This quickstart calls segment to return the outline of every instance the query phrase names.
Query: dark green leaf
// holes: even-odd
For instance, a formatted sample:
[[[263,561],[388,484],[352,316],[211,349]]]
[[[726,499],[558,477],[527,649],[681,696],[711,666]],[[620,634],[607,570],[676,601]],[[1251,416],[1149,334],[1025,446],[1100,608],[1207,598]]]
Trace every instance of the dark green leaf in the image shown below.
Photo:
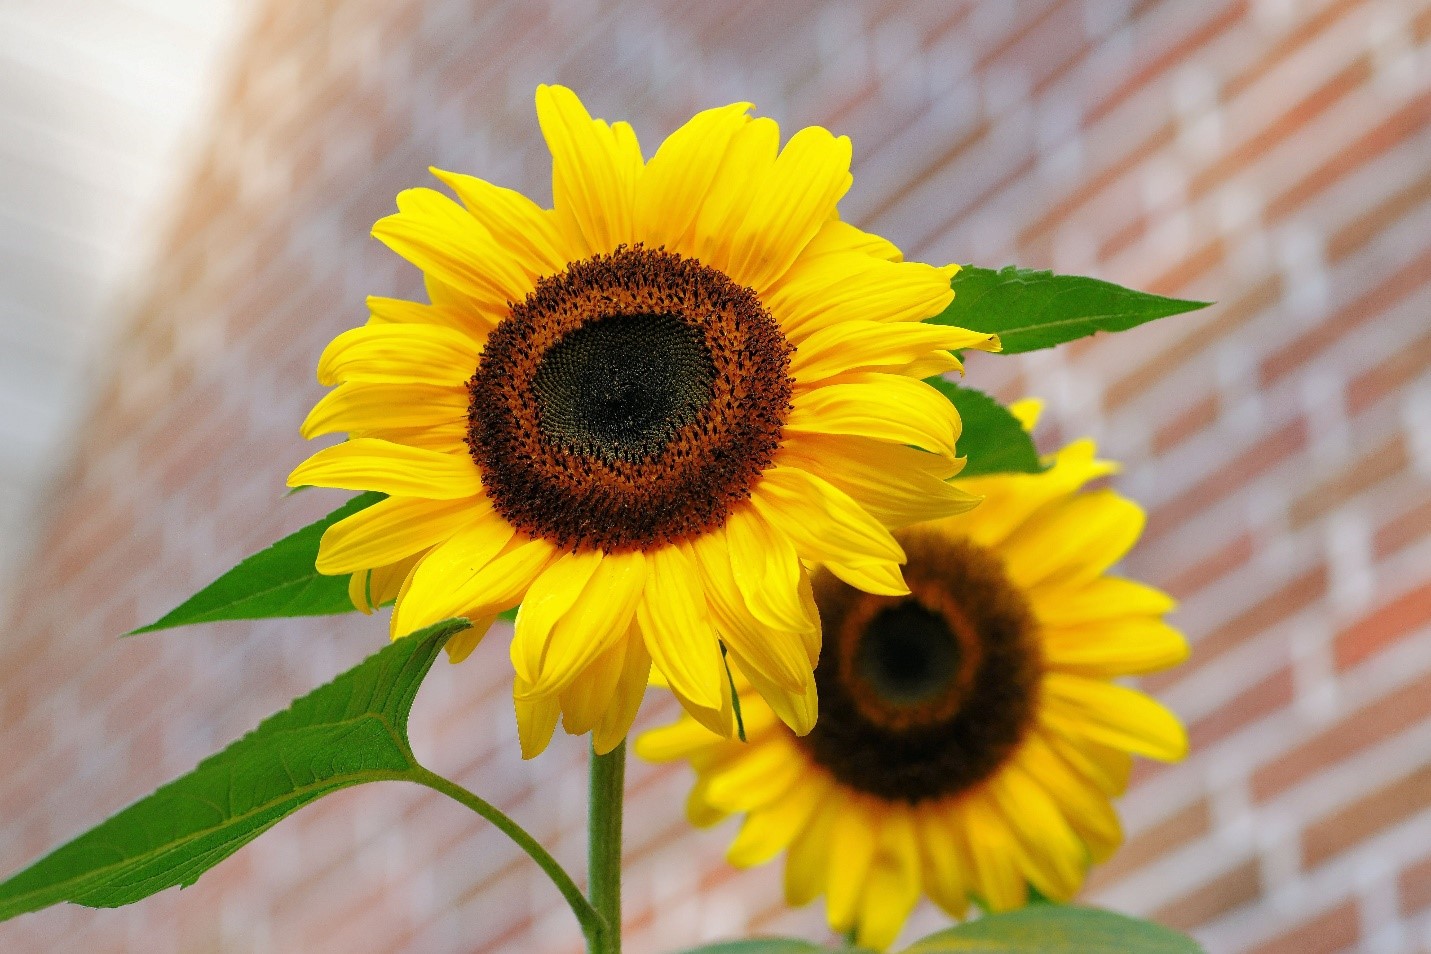
[[[342,614],[355,609],[348,595],[348,575],[328,576],[318,573],[314,566],[321,537],[329,526],[385,498],[382,493],[362,493],[333,512],[241,562],[158,621],[132,631],[129,635],[211,621]]]
[[[808,952],[828,952],[830,949],[806,940],[789,938],[755,938],[749,939],[716,943],[686,950],[681,954],[808,954]]]
[[[1096,279],[1009,267],[997,271],[969,266],[958,271],[951,283],[956,295],[947,309],[930,321],[999,334],[1005,355],[1046,348],[1102,331],[1119,332],[1156,319],[1204,308],[1210,303],[1175,299],[1141,292]]]
[[[1006,954],[1199,954],[1203,950],[1190,938],[1152,923],[1092,908],[1045,904],[1038,904],[1013,912],[987,916],[929,936],[908,947],[903,954],[962,954],[966,952],[1002,952]]]
[[[446,620],[392,643],[356,667],[301,698],[220,753],[32,865],[0,885],[0,921],[67,900],[96,908],[129,904],[171,886],[190,886],[205,872],[295,810],[331,792],[365,782],[403,778],[417,767],[407,740],[407,717],[418,687],[447,638],[469,627],[466,620]]]
[[[959,411],[963,424],[963,430],[958,442],[958,451],[968,459],[959,476],[970,477],[996,473],[1040,473],[1045,469],[1028,433],[1009,410],[981,391],[961,386],[939,378],[932,378],[927,381],[946,395]]]

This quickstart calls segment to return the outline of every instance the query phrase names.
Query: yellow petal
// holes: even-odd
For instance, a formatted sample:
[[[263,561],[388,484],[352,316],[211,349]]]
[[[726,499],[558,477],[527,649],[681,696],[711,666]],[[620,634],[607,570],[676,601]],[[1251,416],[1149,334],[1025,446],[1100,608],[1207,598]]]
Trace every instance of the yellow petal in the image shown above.
[[[959,481],[964,490],[984,498],[984,503],[970,512],[951,519],[948,528],[987,548],[997,546],[1045,505],[1074,493],[1090,480],[1116,472],[1117,464],[1096,459],[1096,447],[1091,441],[1081,440],[1072,443],[1053,455],[1051,468],[1040,475],[1007,474],[970,478]]]
[[[818,618],[811,619],[799,592],[801,568],[797,551],[787,536],[771,526],[752,506],[736,506],[729,515],[724,530],[734,579],[751,614],[764,625],[789,632],[806,632],[819,629]]]
[[[1187,753],[1187,734],[1175,716],[1159,703],[1142,693],[1111,683],[1057,672],[1045,674],[1043,685],[1047,719],[1065,731],[1136,754],[1165,761],[1182,759]]]
[[[897,566],[906,558],[903,550],[890,533],[844,492],[804,470],[787,466],[776,466],[765,470],[752,495],[752,504],[771,526],[790,537],[802,559],[826,565],[837,577],[868,592],[895,596],[908,594]]]
[[[646,690],[651,664],[651,660],[638,631],[633,628],[626,640],[623,667],[610,703],[593,730],[592,743],[596,755],[603,755],[615,749],[627,736],[636,717]]]
[[[610,124],[592,118],[574,92],[564,87],[541,85],[536,92],[536,109],[539,123],[553,158],[553,197],[555,213],[567,225],[568,237],[582,242],[584,255],[610,253],[620,244],[632,240],[635,187],[643,166],[639,146],[628,123]]]
[[[693,237],[695,257],[715,268],[722,269],[731,256],[737,233],[755,196],[752,184],[767,176],[775,162],[779,146],[778,124],[768,118],[762,117],[750,121],[733,135],[709,188],[697,219],[697,226]]]
[[[507,312],[506,302],[491,302],[485,306],[473,304],[460,308],[439,307],[405,300],[371,296],[366,299],[370,315],[367,326],[374,328],[394,325],[439,326],[460,332],[478,343],[484,342],[490,332]],[[424,277],[431,283],[430,276]]]
[[[808,770],[806,760],[791,748],[791,743],[778,736],[759,744],[748,744],[737,758],[706,773],[706,799],[712,806],[729,813],[752,812],[784,799],[792,787],[798,787]]]
[[[418,562],[426,551],[418,551],[392,563],[353,573],[349,583],[349,598],[358,610],[367,614],[395,599]]]
[[[431,272],[440,280],[487,306],[496,307],[507,301],[523,301],[534,285],[532,278],[510,252],[496,241],[491,233],[468,212],[448,197],[434,190],[420,188],[404,190],[397,197],[398,213],[378,220],[371,233],[395,252],[425,272]]]
[[[881,524],[894,529],[963,512],[978,506],[979,500],[948,480],[963,462],[902,445],[860,437],[794,432],[789,432],[776,461],[809,471],[845,492]]]
[[[843,799],[833,797],[837,789],[829,785],[829,795],[818,800],[807,822],[795,835],[787,855],[784,882],[785,898],[790,905],[797,906],[807,904],[826,890],[828,880],[831,875],[831,834],[836,820],[843,810]]]
[[[854,928],[861,893],[864,889],[875,854],[880,831],[879,816],[866,806],[863,798],[852,797],[842,800],[830,833],[830,869],[828,875],[827,915],[830,926],[839,934]]]
[[[818,698],[816,685],[812,673],[805,679],[805,684],[797,690],[792,690],[767,678],[761,670],[748,662],[741,654],[732,648],[729,652],[730,659],[774,713],[798,736],[807,735],[815,726],[818,713]],[[754,706],[745,703],[743,695],[743,716],[748,738],[753,731]]]
[[[1110,857],[1122,840],[1122,827],[1110,801],[1096,783],[1080,772],[1057,752],[1039,732],[1032,732],[1026,738],[1017,755],[1020,766],[1035,783],[1052,797],[1061,812],[1088,848],[1093,862],[1098,864]]]
[[[962,840],[950,828],[952,808],[943,800],[923,802],[915,809],[925,889],[933,901],[953,917],[962,919],[967,912],[969,887],[968,879],[971,866],[962,847]]]
[[[1126,617],[1070,626],[1045,627],[1043,639],[1045,661],[1053,668],[1089,676],[1107,678],[1148,673],[1179,664],[1188,658],[1189,648],[1181,633],[1156,618],[1142,617]]]
[[[637,552],[603,555],[594,571],[580,589],[580,596],[569,609],[561,613],[551,627],[539,660],[539,668],[531,679],[534,693],[559,692],[599,655],[617,646],[631,624],[646,578],[644,556]],[[621,669],[621,656],[610,665],[613,684]],[[535,585],[523,605],[531,601],[537,590]],[[521,615],[519,610],[518,627],[520,631]]]
[[[1033,398],[1027,398],[1008,404],[1008,409],[1018,421],[1025,431],[1031,432],[1035,429],[1044,409],[1044,403],[1041,399]]]
[[[948,399],[924,382],[894,375],[875,373],[858,373],[837,379],[841,383],[833,383],[795,396],[786,429],[790,431],[861,436],[917,447],[953,458],[956,454],[955,445],[961,429],[958,413]]]
[[[534,580],[522,600],[514,626],[514,637],[510,649],[512,663],[518,675],[534,694],[545,695],[557,691],[543,679],[548,642],[556,622],[578,602],[586,585],[604,559],[602,551],[589,550],[575,553],[562,553]]]
[[[559,713],[559,702],[555,695],[531,697],[518,675],[514,682],[514,705],[523,759],[532,759],[545,750],[555,730]]]
[[[790,789],[787,795],[748,815],[727,851],[727,861],[738,867],[750,867],[768,862],[788,847],[805,824],[820,800],[828,797],[827,785],[821,779],[811,778]]]
[[[469,213],[490,232],[496,242],[509,251],[531,278],[561,272],[568,263],[568,257],[563,253],[561,236],[551,214],[519,192],[496,186],[479,178],[430,167],[431,173],[452,189]]]
[[[1005,540],[1000,549],[1010,579],[1017,586],[1027,589],[1046,581],[1067,586],[1089,580],[1101,574],[1128,551],[1141,533],[1145,520],[1144,512],[1137,504],[1109,489],[1075,495],[1048,504]]]
[[[473,620],[471,627],[455,635],[444,645],[444,649],[448,655],[450,664],[457,664],[462,662],[474,651],[495,621],[497,617],[493,615]]]
[[[436,501],[419,498],[389,497],[330,526],[321,537],[316,567],[320,573],[335,575],[393,563],[445,540],[473,517],[485,514],[492,507],[484,494],[476,497],[447,501]]]
[[[903,254],[897,246],[882,237],[862,230],[836,217],[826,221],[816,235],[802,251],[797,261],[803,262],[827,254],[854,252],[879,259],[897,262],[903,260]]]
[[[437,427],[466,418],[471,399],[462,385],[375,381],[354,381],[339,385],[318,401],[303,423],[300,434],[306,439],[332,433],[395,427]]]
[[[636,235],[651,248],[664,246],[674,251],[694,250],[688,238],[733,136],[746,126],[751,103],[737,103],[699,112],[665,140],[642,172],[635,198]]]
[[[1035,615],[1045,626],[1075,626],[1133,616],[1159,616],[1176,608],[1176,601],[1158,589],[1132,580],[1108,576],[1102,576],[1073,586],[1065,587],[1040,586],[1027,593]]]
[[[902,805],[893,805],[886,808],[881,818],[881,833],[877,852],[859,900],[859,912],[857,916],[857,943],[880,951],[893,943],[919,899],[921,888],[918,846],[909,809]]]
[[[503,611],[519,603],[531,584],[560,553],[548,541],[513,536],[510,527],[504,530],[494,524],[460,539],[456,537],[437,547],[419,564],[408,589],[394,611],[392,623],[395,632],[406,632],[445,618],[461,615],[473,618]],[[507,538],[504,544],[496,543],[504,534]]]
[[[987,909],[997,912],[1011,910],[1023,906],[1027,900],[1027,885],[1018,868],[1020,849],[1008,827],[1007,822],[993,805],[987,792],[980,790],[971,793],[957,804],[961,818],[957,830],[964,840],[964,847],[971,864],[971,879],[976,895]]]
[[[1131,773],[1132,758],[1126,751],[1094,742],[1076,733],[1065,732],[1049,722],[1045,713],[1041,713],[1038,728],[1040,738],[1079,774],[1089,779],[1108,798],[1116,798],[1126,791]]]
[[[1080,888],[1087,861],[1086,850],[1049,794],[1024,772],[1017,759],[1005,765],[987,781],[988,790],[1006,825],[1020,845],[1020,866],[1025,877],[1046,897],[1062,902],[1070,901]]]
[[[748,184],[754,191],[744,217],[735,228],[727,259],[715,264],[738,282],[760,292],[788,270],[792,262],[831,216],[839,199],[844,195],[853,180],[849,172],[851,146],[848,137],[836,137],[821,127],[807,127],[793,135],[766,174]]]
[[[993,335],[969,331],[958,327],[917,322],[893,323],[868,320],[841,320],[815,332],[799,343],[791,361],[790,372],[800,387],[851,371],[897,368],[923,358],[930,352],[974,348],[993,339]],[[958,362],[954,361],[951,369],[958,369]]]
[[[690,557],[676,547],[667,547],[646,553],[646,580],[637,615],[646,645],[655,666],[665,675],[673,692],[695,706],[719,711],[728,692],[728,678],[716,635],[699,582],[697,569]]]
[[[918,322],[941,312],[954,297],[950,287],[950,270],[917,263],[883,261],[861,252],[845,252],[797,260],[781,280],[763,299],[788,338],[803,348],[812,335],[844,322],[873,322],[890,329],[904,323]],[[976,348],[988,340],[986,335],[972,339]]]
[[[793,691],[802,692],[811,678],[811,666],[806,657],[798,634],[790,634],[761,625],[751,614],[733,574],[726,536],[721,533],[708,533],[693,539],[690,544],[691,553],[701,574],[701,582],[714,623],[725,644],[768,680]]]
[[[481,492],[479,472],[470,457],[444,454],[371,438],[355,439],[320,450],[297,467],[288,477],[288,486],[296,487],[308,485],[358,491],[372,490],[395,496],[425,497],[431,499],[452,499],[472,497]]]
[[[421,383],[462,387],[472,375],[480,357],[481,345],[468,334],[448,327],[422,324],[377,324],[362,326],[343,332],[328,345],[319,361],[317,375],[319,383],[328,386],[350,380]]]

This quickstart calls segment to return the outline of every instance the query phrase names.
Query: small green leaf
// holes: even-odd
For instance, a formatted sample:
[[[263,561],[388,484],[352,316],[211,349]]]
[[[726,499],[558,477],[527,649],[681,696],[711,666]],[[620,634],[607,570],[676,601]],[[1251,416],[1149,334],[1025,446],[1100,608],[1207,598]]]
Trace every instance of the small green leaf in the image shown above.
[[[471,624],[458,618],[439,623],[394,642],[329,683],[300,698],[223,751],[0,884],[0,921],[67,900],[95,908],[125,905],[176,885],[186,886],[293,811],[329,793],[361,783],[404,778],[418,768],[407,741],[407,719],[417,689],[447,639]]]
[[[806,940],[790,938],[755,938],[716,943],[686,950],[680,954],[809,954],[809,952],[829,952],[830,949]]]
[[[907,948],[903,954],[963,954],[967,952],[1000,952],[1004,954],[1201,954],[1202,948],[1188,937],[1158,925],[1106,911],[1082,907],[1046,904],[1039,904],[1008,913],[991,915],[930,935]]]
[[[961,269],[950,283],[956,294],[946,311],[928,320],[1000,335],[1003,354],[1020,353],[1050,347],[1102,331],[1123,331],[1149,321],[1206,307],[1210,303],[1175,299],[1129,289],[1097,279],[1008,267],[996,271],[971,266]]]
[[[958,452],[968,459],[959,477],[971,477],[996,473],[1040,473],[1045,470],[1029,434],[1009,410],[981,391],[955,384],[940,378],[930,378],[927,382],[939,390],[955,405],[964,424],[958,443]]]
[[[315,565],[320,540],[327,527],[385,498],[383,494],[369,492],[358,495],[333,512],[246,559],[154,623],[132,630],[131,635],[204,622],[263,618],[332,615],[356,611],[348,595],[348,575],[327,576],[317,572]]]

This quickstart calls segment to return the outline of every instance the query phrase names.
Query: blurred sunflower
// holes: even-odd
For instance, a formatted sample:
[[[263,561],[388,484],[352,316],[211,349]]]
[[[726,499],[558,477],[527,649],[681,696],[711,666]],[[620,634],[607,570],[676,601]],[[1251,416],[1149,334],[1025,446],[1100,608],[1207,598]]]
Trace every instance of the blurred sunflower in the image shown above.
[[[725,736],[733,730],[727,658],[797,734],[814,725],[820,632],[806,568],[819,566],[865,592],[902,595],[904,552],[886,528],[963,511],[976,499],[943,482],[958,470],[959,419],[947,400],[919,379],[959,367],[952,349],[998,347],[992,336],[920,322],[948,305],[953,268],[906,263],[893,245],[838,220],[835,205],[850,186],[850,141],[819,128],[801,129],[780,149],[778,127],[740,103],[696,114],[645,162],[630,125],[593,120],[570,89],[542,86],[536,94],[537,116],[553,157],[553,210],[471,176],[432,170],[462,203],[429,189],[406,190],[372,234],[424,272],[430,304],[372,298],[370,322],[335,338],[318,363],[319,382],[336,386],[307,416],[305,437],[346,431],[350,440],[315,453],[290,475],[289,483],[385,492],[389,498],[332,526],[322,539],[318,570],[353,575],[351,594],[362,610],[394,600],[394,638],[446,617],[467,616],[479,624],[453,650],[454,662],[470,652],[496,613],[521,603],[511,647],[520,738],[528,758],[546,747],[559,716],[572,734],[591,732],[598,753],[613,749],[628,732],[653,664],[694,719]]]
[[[1122,840],[1111,799],[1124,791],[1133,754],[1171,761],[1186,754],[1186,734],[1177,719],[1157,702],[1111,680],[1176,665],[1188,654],[1184,638],[1160,619],[1174,602],[1156,589],[1105,573],[1136,541],[1145,519],[1139,506],[1109,490],[1080,491],[1086,481],[1113,471],[1085,440],[1062,450],[1044,474],[985,476],[960,482],[986,501],[969,513],[909,528],[896,535],[908,554],[909,596],[861,593],[826,573],[817,574],[813,590],[828,640],[815,674],[822,707],[817,727],[802,739],[785,730],[766,705],[740,694],[748,745],[717,738],[689,719],[646,733],[637,742],[637,753],[656,762],[688,758],[698,776],[686,807],[693,822],[709,826],[736,812],[747,815],[727,855],[736,866],[760,865],[786,850],[785,890],[792,905],[826,894],[828,921],[837,932],[856,931],[861,945],[882,948],[892,943],[922,892],[958,918],[971,899],[996,912],[1026,904],[1029,885],[1056,901],[1074,896],[1090,863],[1104,860]],[[1030,424],[1037,411],[1027,403],[1017,410]]]

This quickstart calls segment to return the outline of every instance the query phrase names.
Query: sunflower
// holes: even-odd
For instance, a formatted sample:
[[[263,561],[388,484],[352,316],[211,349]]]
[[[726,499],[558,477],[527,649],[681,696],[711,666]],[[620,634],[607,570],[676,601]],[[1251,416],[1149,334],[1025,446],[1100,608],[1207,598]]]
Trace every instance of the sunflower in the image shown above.
[[[741,103],[698,113],[645,161],[630,125],[593,119],[570,89],[542,85],[536,93],[537,117],[553,157],[553,209],[475,177],[432,170],[460,201],[430,189],[407,189],[372,234],[423,272],[430,304],[372,297],[368,324],[337,336],[319,360],[319,382],[335,386],[307,416],[305,437],[346,431],[348,441],[319,451],[292,472],[289,484],[383,492],[388,498],[333,525],[323,537],[316,567],[326,574],[352,574],[351,595],[361,610],[396,601],[390,625],[395,638],[446,617],[466,616],[478,625],[451,651],[454,662],[470,653],[495,615],[520,603],[511,650],[519,734],[527,758],[546,747],[557,722],[607,752],[626,736],[653,666],[695,720],[724,736],[732,733],[731,666],[801,735],[814,725],[820,631],[811,596],[810,570],[821,567],[865,592],[904,594],[903,555],[889,528],[966,510],[976,499],[944,482],[957,471],[960,421],[948,401],[919,378],[959,367],[953,349],[998,347],[992,336],[920,322],[947,306],[954,269],[905,262],[891,243],[840,221],[835,206],[851,184],[849,140],[817,127],[801,129],[780,149],[778,126]]]
[[[1132,754],[1170,761],[1184,756],[1187,737],[1175,717],[1152,699],[1111,680],[1175,665],[1187,656],[1184,638],[1160,619],[1174,602],[1149,586],[1105,574],[1138,538],[1144,519],[1139,506],[1109,490],[1080,491],[1085,482],[1113,470],[1085,440],[1065,448],[1043,474],[986,476],[961,483],[986,501],[969,513],[909,528],[895,535],[910,557],[904,572],[912,592],[902,597],[861,592],[820,571],[813,592],[829,638],[815,675],[822,703],[818,725],[804,737],[793,735],[760,700],[740,694],[748,745],[717,738],[687,718],[639,737],[636,752],[653,761],[689,759],[698,777],[686,806],[693,823],[709,826],[736,812],[746,816],[727,856],[739,867],[761,864],[786,851],[785,890],[792,905],[826,894],[828,922],[837,932],[856,931],[861,944],[882,949],[892,943],[922,892],[955,917],[964,916],[970,898],[992,911],[1026,904],[1029,886],[1055,900],[1074,896],[1090,863],[1104,860],[1122,840],[1111,802],[1126,786]]]

